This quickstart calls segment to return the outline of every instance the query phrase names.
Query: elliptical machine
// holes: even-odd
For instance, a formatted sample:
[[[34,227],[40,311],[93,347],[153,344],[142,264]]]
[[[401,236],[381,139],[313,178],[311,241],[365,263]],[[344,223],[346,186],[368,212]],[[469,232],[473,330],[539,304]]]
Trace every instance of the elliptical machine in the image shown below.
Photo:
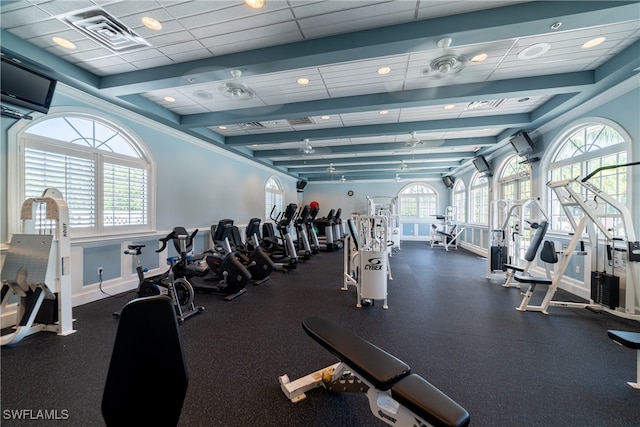
[[[176,277],[186,278],[196,291],[224,295],[224,301],[230,301],[246,292],[246,286],[251,279],[251,274],[247,269],[233,253],[218,254],[212,251],[208,251],[196,256],[187,256],[187,252],[191,251],[193,239],[198,232],[197,228],[185,242],[184,247],[180,240],[173,239],[176,249],[186,261],[177,265],[175,271]],[[184,227],[175,227],[173,232],[177,235],[188,235]]]
[[[217,251],[223,256],[234,254],[247,269],[251,275],[251,280],[254,285],[259,285],[269,280],[271,272],[275,269],[275,265],[271,259],[260,246],[252,242],[258,239],[255,231],[259,232],[259,227],[260,219],[253,219],[250,222],[246,233],[250,233],[251,238],[247,237],[246,243],[243,243],[238,227],[233,224],[233,219],[224,219],[220,220],[217,226],[211,226],[211,231],[212,239]]]
[[[271,212],[270,217],[276,224],[280,237],[277,236],[272,223],[263,223],[263,236],[261,244],[274,262],[277,269],[284,271],[296,268],[299,260],[296,248],[288,228],[297,210],[297,205],[290,202],[281,218],[274,217],[275,205]]]

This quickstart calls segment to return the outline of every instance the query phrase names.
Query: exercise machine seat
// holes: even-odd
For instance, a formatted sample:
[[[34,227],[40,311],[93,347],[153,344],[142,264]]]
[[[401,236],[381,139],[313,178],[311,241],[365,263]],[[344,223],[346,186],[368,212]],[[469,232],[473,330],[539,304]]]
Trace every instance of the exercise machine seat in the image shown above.
[[[558,262],[558,258],[557,254],[555,250],[555,245],[550,241],[544,241],[543,247],[540,252],[540,259],[544,262],[550,264],[554,264]],[[546,285],[552,285],[552,279],[547,277],[533,276],[521,275],[517,275],[513,277],[517,282],[524,283]]]
[[[423,378],[416,374],[412,374],[395,383],[391,389],[392,397],[397,401],[434,426],[467,426],[470,421],[470,416],[468,412],[453,400]]]
[[[171,298],[165,296],[155,296],[135,299],[125,305],[121,312],[101,405],[102,413],[107,426],[143,425],[156,426],[174,426],[178,423],[188,386],[188,372],[177,319]]]
[[[319,317],[311,317],[303,320],[303,328],[305,332],[348,366],[380,390],[387,390],[400,379],[410,374],[410,367],[399,359],[376,346],[334,323]]]

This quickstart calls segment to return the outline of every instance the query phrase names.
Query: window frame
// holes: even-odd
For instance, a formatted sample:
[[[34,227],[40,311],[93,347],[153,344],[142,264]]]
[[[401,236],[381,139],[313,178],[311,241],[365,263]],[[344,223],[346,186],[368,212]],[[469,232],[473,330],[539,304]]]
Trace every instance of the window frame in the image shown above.
[[[401,188],[397,195],[398,201],[398,215],[401,222],[406,222],[410,221],[415,222],[424,222],[431,221],[433,216],[437,215],[440,202],[439,193],[431,186],[425,183],[417,182],[419,183],[410,183]],[[418,216],[407,216],[402,214],[403,206],[403,199],[411,197],[417,199]],[[422,217],[420,211],[421,199],[426,197],[434,199],[433,213],[426,212],[426,216]],[[429,190],[424,193],[402,194],[412,187],[416,187],[419,186]]]
[[[585,165],[590,161],[603,158],[618,153],[625,153],[626,158],[625,162],[629,162],[632,155],[632,138],[621,126],[612,120],[600,117],[586,117],[575,121],[564,127],[552,140],[545,151],[542,163],[541,176],[545,176],[547,181],[551,181],[552,171],[568,166],[576,164],[580,165],[581,176],[585,175]],[[564,146],[570,136],[580,130],[592,125],[602,125],[610,127],[614,130],[623,138],[623,142],[554,162],[555,158]],[[558,220],[553,220],[560,215],[555,215],[552,204],[554,195],[553,190],[545,185],[546,191],[542,191],[543,205],[548,211],[550,222],[549,232],[563,234],[568,231],[557,227]],[[626,188],[626,194],[633,194],[633,175],[627,167]],[[631,210],[631,198],[627,197],[627,205]],[[562,217],[565,211],[560,207]]]
[[[47,115],[39,115],[34,121],[19,120],[10,127],[7,133],[8,143],[8,180],[17,184],[8,186],[7,191],[8,213],[7,224],[9,234],[22,232],[22,222],[20,215],[20,209],[25,199],[26,171],[24,167],[26,148],[94,160],[94,170],[95,184],[93,196],[95,205],[95,225],[91,227],[71,228],[71,239],[90,239],[127,234],[134,232],[152,232],[155,228],[155,162],[141,139],[123,124],[106,114],[96,115],[95,112],[81,107],[52,107]],[[103,163],[115,164],[121,166],[146,169],[146,202],[147,208],[145,225],[132,224],[111,226],[104,226]],[[141,157],[137,160],[132,157],[90,147],[49,138],[36,134],[27,133],[29,128],[44,121],[61,117],[73,117],[98,122],[114,130],[131,144]]]
[[[470,224],[489,226],[489,206],[491,201],[490,198],[490,181],[488,176],[476,171],[472,176],[470,180],[468,199],[468,204],[469,208],[468,219]],[[482,189],[485,193],[481,199],[486,199],[486,203],[482,203],[483,210],[482,208],[481,216],[486,219],[484,221],[480,221],[481,218],[475,218],[474,209],[476,207],[474,198],[475,192],[476,192]],[[487,181],[482,184],[476,184],[480,179],[484,179]]]
[[[269,207],[267,204],[268,195],[269,193],[273,194],[276,199],[276,215],[284,210],[284,196],[285,192],[282,183],[276,176],[273,175],[268,177],[265,183],[264,189],[265,193],[264,204],[264,213],[265,215],[264,222],[271,221],[270,214],[273,208],[273,203]],[[274,189],[268,185],[272,182],[276,185],[277,189]],[[280,206],[277,206],[277,201],[278,195],[280,200]]]
[[[457,223],[467,223],[467,205],[468,199],[467,194],[467,190],[466,186],[464,182],[461,178],[457,178],[452,191],[452,204],[454,208],[455,215],[455,219]]]

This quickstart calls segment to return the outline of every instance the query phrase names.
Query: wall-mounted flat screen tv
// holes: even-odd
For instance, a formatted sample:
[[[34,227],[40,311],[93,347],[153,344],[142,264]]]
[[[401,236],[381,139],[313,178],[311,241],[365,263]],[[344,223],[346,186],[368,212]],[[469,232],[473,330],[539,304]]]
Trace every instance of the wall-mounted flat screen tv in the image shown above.
[[[473,164],[477,171],[481,173],[484,173],[491,174],[491,169],[489,164],[485,158],[485,157],[481,155],[476,157],[473,160]]]
[[[510,142],[517,154],[521,156],[529,153],[533,151],[533,145],[532,141],[529,136],[526,132],[523,131],[516,134],[511,137]]]
[[[296,184],[296,188],[298,192],[302,192],[306,186],[307,185],[307,181],[302,180],[298,180]]]
[[[7,103],[44,113],[48,112],[54,93],[57,81],[32,70],[17,61],[11,60],[1,56],[0,80],[1,84],[1,101]]]

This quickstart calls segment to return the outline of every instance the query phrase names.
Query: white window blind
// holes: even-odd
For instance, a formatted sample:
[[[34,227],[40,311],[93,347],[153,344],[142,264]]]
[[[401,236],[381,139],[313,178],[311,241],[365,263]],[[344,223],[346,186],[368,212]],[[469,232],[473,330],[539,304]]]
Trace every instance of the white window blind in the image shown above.
[[[27,198],[40,197],[46,188],[54,187],[61,191],[69,208],[70,226],[80,228],[94,227],[96,222],[95,209],[95,182],[94,177],[95,169],[94,160],[27,148],[25,152],[25,194]]]
[[[149,230],[151,221],[149,209],[153,206],[151,192],[152,165],[143,155],[144,150],[126,132],[111,124],[102,122],[92,117],[71,115],[63,116],[52,115],[36,121],[24,130],[24,160],[24,190],[25,197],[39,197],[46,188],[54,187],[61,191],[69,207],[70,227],[74,236],[87,236],[121,232],[118,227],[130,230]]]
[[[124,225],[143,225],[147,223],[147,170],[114,164],[105,163],[103,166],[103,184],[104,188],[103,192],[104,196],[103,203],[103,225],[106,227]]]

